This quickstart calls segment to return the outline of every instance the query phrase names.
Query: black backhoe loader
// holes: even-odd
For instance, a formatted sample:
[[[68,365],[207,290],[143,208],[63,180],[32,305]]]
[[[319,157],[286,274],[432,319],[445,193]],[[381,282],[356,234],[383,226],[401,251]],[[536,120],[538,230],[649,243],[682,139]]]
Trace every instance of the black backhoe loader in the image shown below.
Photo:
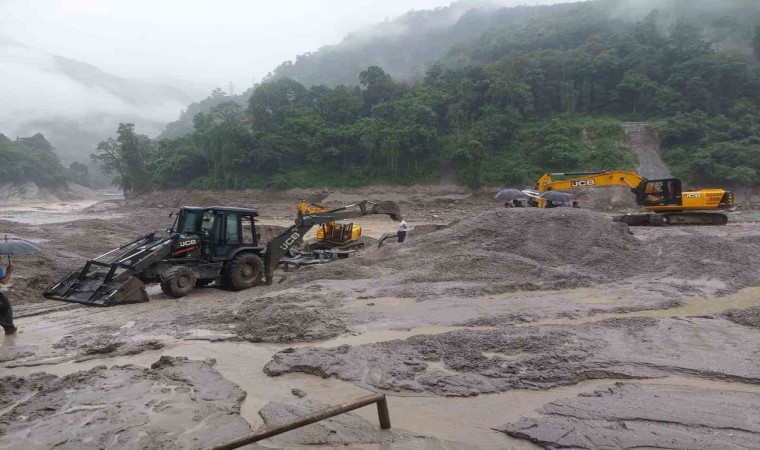
[[[258,215],[255,210],[230,207],[182,207],[172,228],[161,238],[155,232],[142,236],[92,260],[88,261],[82,269],[71,272],[44,293],[45,298],[97,306],[107,306],[148,301],[145,284],[160,283],[162,291],[168,296],[179,298],[191,292],[194,287],[207,285],[214,282],[229,290],[236,291],[250,288],[263,283],[272,284],[275,268],[293,245],[315,225],[374,214],[386,214],[399,221],[402,213],[395,202],[363,202],[312,214],[299,214],[294,224],[264,245],[260,245],[255,222]]]

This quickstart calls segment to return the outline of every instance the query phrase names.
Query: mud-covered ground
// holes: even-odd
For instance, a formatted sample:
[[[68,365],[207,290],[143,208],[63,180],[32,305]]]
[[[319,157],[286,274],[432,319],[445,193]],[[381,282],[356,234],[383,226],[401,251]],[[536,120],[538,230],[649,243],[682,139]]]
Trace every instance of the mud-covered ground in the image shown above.
[[[652,447],[675,448],[752,448],[760,441],[760,227],[752,211],[735,212],[725,227],[633,228],[611,221],[611,213],[632,210],[628,191],[599,189],[581,198],[584,209],[506,209],[491,196],[448,187],[419,188],[370,188],[348,191],[289,191],[163,192],[133,202],[115,199],[0,209],[0,233],[35,240],[46,250],[41,254],[14,258],[14,284],[10,295],[21,333],[0,338],[0,447],[12,447],[31,440],[40,447],[81,448],[198,448],[374,391],[388,394],[393,431],[379,430],[373,406],[267,441],[266,448],[345,446],[352,448],[431,449]],[[149,288],[151,302],[110,308],[94,308],[45,300],[41,291],[86,261],[138,235],[172,226],[169,212],[181,205],[235,205],[258,209],[264,239],[291,223],[299,199],[336,207],[365,199],[398,201],[411,228],[407,242],[368,247],[357,256],[334,263],[275,274],[275,284],[233,293],[211,285],[178,300],[165,297],[155,285]],[[370,239],[397,228],[389,217],[381,216],[356,219]]]

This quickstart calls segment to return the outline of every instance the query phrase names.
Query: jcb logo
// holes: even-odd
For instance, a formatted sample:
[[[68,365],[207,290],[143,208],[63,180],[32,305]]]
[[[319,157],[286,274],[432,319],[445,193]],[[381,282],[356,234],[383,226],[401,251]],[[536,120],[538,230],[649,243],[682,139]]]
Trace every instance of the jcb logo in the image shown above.
[[[577,181],[573,181],[571,184],[572,187],[579,187],[594,186],[595,184],[595,180],[581,180]]]
[[[701,198],[701,193],[686,193],[682,195],[686,198]]]
[[[194,245],[198,244],[196,240],[186,240],[184,241],[180,241],[179,243],[179,247],[185,247]]]
[[[288,250],[288,249],[301,235],[297,232],[295,232],[279,247],[283,250]]]

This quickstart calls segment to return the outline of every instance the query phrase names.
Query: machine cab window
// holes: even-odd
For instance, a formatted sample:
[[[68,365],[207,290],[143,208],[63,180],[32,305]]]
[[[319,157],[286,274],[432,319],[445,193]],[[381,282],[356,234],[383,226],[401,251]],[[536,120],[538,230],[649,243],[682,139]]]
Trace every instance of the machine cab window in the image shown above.
[[[240,222],[238,214],[227,214],[225,217],[225,225],[224,244],[240,244]]]
[[[207,236],[212,234],[215,220],[214,214],[210,211],[204,211],[203,214],[200,229],[202,235]]]
[[[648,180],[644,186],[643,192],[640,192],[640,203],[644,206],[680,205],[681,201],[681,182],[677,179],[662,179],[660,180]]]
[[[203,219],[203,211],[188,210],[184,210],[183,214],[180,218],[180,223],[177,231],[181,233],[199,233]]]
[[[255,234],[254,218],[252,216],[244,215],[241,216],[242,238],[242,243],[250,245],[256,245],[257,241]]]

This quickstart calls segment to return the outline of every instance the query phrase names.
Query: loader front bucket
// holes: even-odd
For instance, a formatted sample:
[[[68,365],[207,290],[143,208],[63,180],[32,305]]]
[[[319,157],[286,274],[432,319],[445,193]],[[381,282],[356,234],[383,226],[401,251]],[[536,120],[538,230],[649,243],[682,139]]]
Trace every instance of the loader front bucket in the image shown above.
[[[81,276],[82,271],[75,271],[70,273],[55,285],[45,291],[44,296],[49,299],[103,307],[123,304],[144,302],[148,301],[148,296],[144,288],[143,282],[132,276],[128,276],[123,279],[119,277],[108,277],[108,273],[97,273]]]

